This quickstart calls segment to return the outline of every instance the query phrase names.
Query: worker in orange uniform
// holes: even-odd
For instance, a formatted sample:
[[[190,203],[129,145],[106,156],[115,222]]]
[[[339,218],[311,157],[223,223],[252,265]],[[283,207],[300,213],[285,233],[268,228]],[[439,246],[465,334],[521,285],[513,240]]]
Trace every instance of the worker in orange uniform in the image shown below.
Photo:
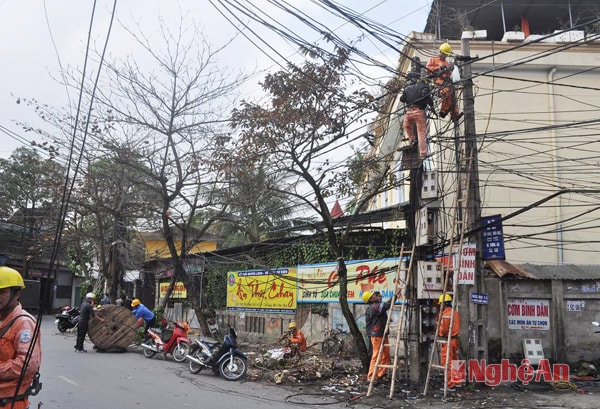
[[[452,72],[455,66],[447,59],[452,53],[452,47],[447,43],[443,43],[439,48],[439,52],[438,56],[430,58],[426,66],[429,76],[433,77],[434,82],[439,89],[439,93],[441,100],[441,106],[439,112],[439,116],[445,118],[449,112],[452,121],[457,122],[462,118],[464,112],[459,112],[458,104],[454,87],[452,80]]]
[[[38,393],[40,388],[38,372],[41,364],[41,349],[39,336],[34,339],[36,321],[34,317],[23,309],[20,303],[21,290],[25,288],[24,280],[18,271],[5,266],[0,266],[0,408],[25,409],[29,406],[28,396]],[[31,342],[35,342],[27,367],[24,368]],[[24,377],[19,386],[19,378],[24,371]]]
[[[462,386],[462,374],[455,373],[457,368],[452,365],[452,361],[458,360],[459,339],[458,336],[460,332],[460,317],[457,311],[452,309],[452,297],[448,294],[439,296],[439,302],[441,306],[441,312],[438,324],[438,334],[441,340],[446,340],[450,333],[450,343],[441,343],[440,364],[445,366],[448,361],[447,382],[448,390],[452,391],[456,387]]]
[[[307,348],[306,338],[302,331],[297,328],[297,324],[293,321],[288,326],[290,333],[290,339],[289,337],[290,346],[297,349],[300,352],[305,352]]]
[[[412,71],[407,74],[407,83],[401,96],[400,101],[406,104],[406,109],[403,122],[403,129],[406,137],[412,145],[415,141],[414,128],[416,128],[417,134],[419,153],[420,159],[424,159],[428,156],[427,139],[427,119],[426,110],[429,106],[433,113],[433,101],[431,95],[429,86],[422,80],[419,72]]]
[[[383,367],[379,367],[376,374],[374,373],[378,355],[383,343],[379,365],[390,365],[390,352],[388,336],[384,333],[388,318],[387,312],[389,309],[394,298],[386,302],[382,302],[382,297],[380,292],[375,292],[365,291],[362,295],[362,300],[369,305],[365,314],[366,322],[366,330],[372,345],[372,353],[367,380],[371,381],[375,375],[375,381],[383,381],[386,374],[387,368]]]

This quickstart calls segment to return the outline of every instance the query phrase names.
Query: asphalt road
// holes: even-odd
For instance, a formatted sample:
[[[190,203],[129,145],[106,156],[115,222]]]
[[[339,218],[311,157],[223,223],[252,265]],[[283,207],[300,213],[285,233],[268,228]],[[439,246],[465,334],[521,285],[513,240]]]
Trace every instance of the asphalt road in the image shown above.
[[[188,407],[257,409],[262,408],[298,408],[298,404],[313,407],[325,404],[330,408],[342,408],[346,406],[323,395],[297,394],[283,388],[261,383],[246,381],[231,382],[214,375],[208,370],[196,375],[191,374],[186,365],[160,355],[150,359],[144,357],[140,348],[134,348],[124,353],[104,353],[94,351],[88,338],[85,344],[88,353],[74,353],[75,336],[73,332],[61,333],[57,330],[53,316],[45,316],[41,328],[43,358],[41,372],[42,390],[40,394],[31,398],[31,409],[37,408],[39,402],[43,402],[42,409],[66,408],[105,409],[158,408],[171,409]],[[288,402],[288,398],[295,403]]]
[[[276,386],[262,382],[243,381],[235,382],[226,381],[206,370],[197,375],[190,374],[187,365],[176,363],[171,359],[158,354],[152,359],[145,358],[140,348],[133,348],[124,353],[102,353],[93,351],[91,342],[86,340],[87,353],[77,353],[73,351],[75,336],[74,332],[58,333],[53,316],[45,316],[42,325],[42,337],[43,359],[41,371],[42,390],[40,394],[31,398],[31,409],[37,408],[39,403],[43,402],[42,409],[66,408],[71,409],[116,409],[151,408],[172,409],[190,407],[196,408],[237,409],[323,407],[336,409],[348,407],[346,403],[329,396],[325,392],[299,384],[292,387]],[[600,387],[584,387],[579,390],[558,391],[535,387],[529,390],[516,390],[507,385],[496,388],[486,388],[480,391],[466,391],[453,394],[445,402],[438,393],[435,397],[418,397],[411,401],[399,391],[394,399],[388,400],[389,389],[380,386],[370,398],[363,397],[351,403],[355,409],[378,408],[425,408],[432,409],[445,408],[478,409],[482,407],[521,408],[554,408],[595,409],[600,407]]]

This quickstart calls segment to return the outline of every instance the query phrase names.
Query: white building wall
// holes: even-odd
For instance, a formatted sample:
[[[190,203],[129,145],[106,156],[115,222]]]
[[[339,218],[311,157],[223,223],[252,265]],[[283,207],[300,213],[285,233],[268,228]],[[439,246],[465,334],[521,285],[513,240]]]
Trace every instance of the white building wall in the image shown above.
[[[482,216],[498,214],[505,216],[524,209],[564,189],[573,190],[538,205],[504,222],[504,229],[507,260],[513,263],[555,264],[559,263],[600,264],[600,224],[597,220],[600,212],[600,179],[597,175],[600,162],[600,89],[600,73],[597,69],[600,44],[594,43],[558,50],[556,43],[531,44],[515,49],[515,44],[482,41],[471,43],[471,55],[485,57],[472,64],[475,99],[475,109]],[[431,169],[438,170],[443,210],[451,206],[456,183],[453,172],[456,168],[454,140],[448,120],[430,120],[431,149],[435,152]],[[424,64],[438,46],[421,34],[422,41],[416,41],[404,51],[419,57]],[[390,135],[384,138],[388,150],[390,141],[396,140],[402,113],[397,100],[391,106],[395,115],[390,117],[389,128]],[[397,203],[409,197],[407,184],[402,194],[398,192],[393,196]],[[405,71],[409,68],[410,60],[401,58],[399,68]],[[460,55],[460,42],[452,42],[453,50]],[[440,220],[441,229],[450,222]],[[461,125],[459,136],[463,136],[464,129]],[[377,201],[378,205],[395,204]]]

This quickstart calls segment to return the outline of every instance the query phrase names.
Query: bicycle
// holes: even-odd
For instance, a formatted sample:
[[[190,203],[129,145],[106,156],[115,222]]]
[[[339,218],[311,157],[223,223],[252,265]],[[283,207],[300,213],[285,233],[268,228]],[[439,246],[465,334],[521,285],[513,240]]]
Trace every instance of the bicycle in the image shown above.
[[[344,340],[339,336],[342,334],[346,334],[346,332],[340,329],[333,329],[325,328],[325,338],[322,342],[321,350],[324,355],[329,356],[338,355],[343,352],[344,346]]]

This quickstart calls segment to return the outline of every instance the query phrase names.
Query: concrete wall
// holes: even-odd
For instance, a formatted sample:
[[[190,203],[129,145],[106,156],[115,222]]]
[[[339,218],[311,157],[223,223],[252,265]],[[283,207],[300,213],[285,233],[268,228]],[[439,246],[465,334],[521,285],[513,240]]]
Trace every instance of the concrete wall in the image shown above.
[[[600,345],[600,333],[594,333],[599,328],[592,326],[591,321],[600,321],[600,280],[531,280],[519,279],[502,281],[497,278],[490,277],[486,278],[486,291],[489,295],[487,335],[492,342],[500,340],[502,348],[502,358],[510,358],[518,360],[524,358],[523,339],[540,339],[543,347],[544,357],[558,363],[574,363],[580,359],[593,360],[598,358],[598,345]],[[511,329],[508,324],[507,303],[508,299],[545,300],[549,305],[549,329]]]

